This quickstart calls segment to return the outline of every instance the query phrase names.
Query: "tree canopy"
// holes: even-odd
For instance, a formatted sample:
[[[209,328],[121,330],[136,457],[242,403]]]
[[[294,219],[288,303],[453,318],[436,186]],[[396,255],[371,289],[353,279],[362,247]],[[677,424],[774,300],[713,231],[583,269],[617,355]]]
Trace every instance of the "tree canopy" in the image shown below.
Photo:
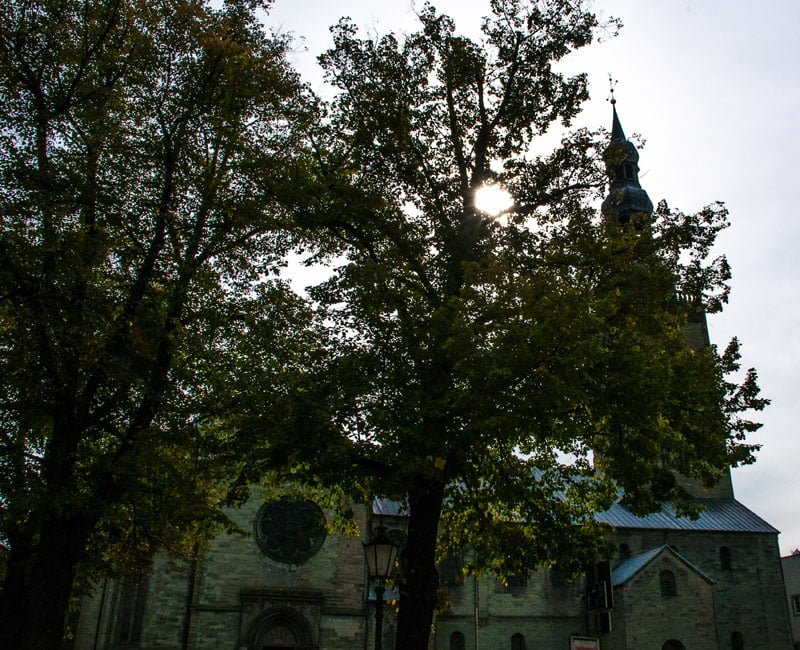
[[[506,575],[553,563],[572,571],[600,550],[600,534],[592,514],[609,506],[621,487],[632,509],[644,513],[667,499],[690,511],[694,505],[675,473],[712,483],[728,465],[752,460],[743,434],[759,425],[738,417],[741,410],[764,407],[752,373],[740,387],[724,379],[738,364],[736,343],[725,353],[687,347],[683,330],[691,310],[718,311],[727,298],[728,268],[724,258],[710,259],[715,236],[728,223],[725,207],[716,203],[692,215],[670,209],[665,203],[629,222],[601,218],[597,207],[605,185],[602,155],[608,139],[604,131],[568,130],[587,95],[586,76],[564,77],[554,66],[570,51],[590,43],[599,23],[581,0],[493,0],[479,40],[459,36],[451,19],[425,4],[418,32],[364,39],[347,19],[333,29],[334,47],[320,58],[329,81],[341,90],[329,109],[329,128],[317,134],[326,143],[317,161],[333,188],[344,183],[355,191],[338,212],[305,223],[318,231],[318,252],[338,260],[333,277],[313,289],[320,327],[330,341],[328,358],[311,368],[306,447],[276,435],[268,444],[273,458],[308,470],[307,479],[361,488],[407,502],[410,526],[401,560],[398,648],[425,649],[436,598],[436,558],[455,548],[475,548],[477,565]],[[489,183],[508,188],[515,204],[498,219],[475,208],[475,191]],[[566,130],[559,147],[549,153],[535,154],[536,142],[553,127]]]
[[[0,644],[25,648],[58,648],[72,586],[94,573],[136,563],[157,547],[179,546],[214,516],[225,493],[272,467],[290,469],[292,478],[352,493],[392,497],[406,501],[410,525],[401,561],[398,648],[426,649],[437,589],[436,557],[456,548],[474,548],[476,567],[508,576],[542,564],[574,569],[600,550],[601,536],[592,514],[608,506],[621,488],[632,509],[643,513],[665,499],[693,508],[675,473],[712,483],[727,466],[753,459],[744,435],[758,426],[740,413],[764,406],[752,371],[740,386],[725,377],[739,368],[736,342],[724,352],[686,347],[682,329],[693,310],[718,311],[727,298],[728,264],[709,256],[728,215],[720,203],[687,215],[665,205],[627,222],[599,216],[606,133],[570,127],[587,95],[586,76],[564,77],[555,65],[571,51],[589,44],[600,25],[582,0],[492,0],[481,40],[460,36],[450,18],[425,5],[418,32],[364,40],[346,19],[334,28],[334,47],[321,58],[330,82],[342,91],[324,110],[309,96],[285,61],[286,41],[266,35],[255,13],[270,2],[11,0],[0,9],[0,450],[0,539],[7,548]],[[274,277],[288,251],[299,248],[337,269],[303,301]],[[498,218],[475,207],[475,191],[488,184],[508,188],[515,202]],[[552,153],[536,152],[537,143],[553,128],[566,133]]]
[[[284,172],[303,149],[303,124],[309,117],[309,100],[284,58],[286,41],[266,35],[254,12],[264,3],[230,0],[213,9],[203,0],[8,1],[0,10],[0,393],[0,538],[7,551],[0,632],[3,647],[59,648],[71,587],[97,571],[140,562],[157,548],[175,548],[214,517],[227,483],[242,463],[242,440],[220,415],[244,408],[239,402],[249,381],[259,383],[261,406],[273,414],[288,384],[287,375],[309,347],[302,303],[273,277],[289,244],[286,207],[301,190],[288,182]]]

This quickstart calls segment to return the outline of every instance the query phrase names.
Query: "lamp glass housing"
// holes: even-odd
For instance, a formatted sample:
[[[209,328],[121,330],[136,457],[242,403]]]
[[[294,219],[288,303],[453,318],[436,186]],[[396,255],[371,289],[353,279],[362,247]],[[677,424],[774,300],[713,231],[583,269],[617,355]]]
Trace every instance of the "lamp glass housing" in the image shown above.
[[[373,537],[371,541],[363,544],[368,573],[370,578],[385,581],[391,573],[397,557],[398,549],[395,543],[387,536],[385,528],[381,526],[376,528]]]

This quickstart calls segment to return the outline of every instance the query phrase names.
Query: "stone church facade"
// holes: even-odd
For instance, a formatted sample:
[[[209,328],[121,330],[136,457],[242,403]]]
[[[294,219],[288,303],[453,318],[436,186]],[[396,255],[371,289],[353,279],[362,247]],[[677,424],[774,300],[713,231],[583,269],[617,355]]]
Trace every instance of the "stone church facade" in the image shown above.
[[[547,650],[579,648],[610,650],[791,650],[792,639],[776,530],[735,499],[728,475],[713,490],[691,489],[705,508],[697,520],[680,519],[667,507],[646,517],[635,516],[618,503],[597,518],[610,526],[610,539],[619,552],[609,561],[607,597],[601,604],[588,597],[587,580],[566,581],[555,572],[543,569],[502,583],[490,578],[465,577],[460,570],[460,558],[450,558],[439,567],[447,603],[438,614],[431,637],[432,650]],[[370,588],[361,545],[377,524],[402,533],[404,518],[398,504],[378,499],[369,507],[356,507],[356,521],[363,538],[327,533],[325,513],[309,500],[263,502],[257,497],[229,514],[243,533],[221,533],[195,562],[188,563],[157,556],[148,577],[140,582],[105,582],[84,600],[76,630],[75,650],[274,650],[278,649],[371,650],[374,646],[374,591]],[[615,110],[611,146],[624,153],[609,171],[611,185],[602,213],[624,220],[652,211],[652,203],[638,183],[638,153],[625,136]],[[705,318],[696,315],[686,328],[689,345],[708,345]],[[393,593],[387,589],[383,648],[393,648]]]
[[[149,576],[138,584],[109,583],[98,588],[82,608],[75,646],[76,650],[121,648],[206,649],[320,648],[347,649],[363,647],[367,617],[364,557],[360,538],[326,533],[325,528],[315,530],[316,543],[294,558],[280,554],[281,545],[291,551],[298,541],[309,539],[306,529],[298,532],[307,522],[297,518],[277,522],[284,536],[266,553],[253,526],[264,521],[260,500],[256,497],[228,515],[241,530],[254,532],[220,534],[196,562],[177,562],[164,557],[156,558]],[[285,509],[318,509],[315,504],[304,502],[279,502]],[[366,511],[362,507],[358,523],[361,530],[367,530]]]
[[[778,532],[732,497],[701,499],[706,509],[697,521],[678,518],[668,508],[647,517],[636,517],[618,504],[599,518],[617,526],[611,538],[619,552],[612,560],[613,605],[610,611],[610,630],[604,631],[600,613],[588,611],[585,580],[567,584],[547,570],[532,572],[523,583],[505,586],[493,580],[467,578],[462,586],[448,588],[454,605],[436,621],[436,648],[569,648],[570,636],[585,636],[601,640],[603,650],[739,649],[744,648],[777,649],[792,648],[777,541]],[[463,636],[465,644],[451,643],[453,637]],[[515,634],[525,641],[522,645],[511,642]]]
[[[705,511],[696,522],[678,518],[667,509],[644,518],[636,517],[617,504],[600,518],[620,525],[610,537],[620,552],[612,561],[613,606],[610,610],[610,631],[603,631],[599,614],[587,611],[585,580],[565,581],[555,572],[542,569],[503,584],[493,578],[462,576],[456,563],[444,563],[440,568],[449,605],[437,617],[430,647],[437,650],[500,649],[523,650],[569,648],[573,636],[599,640],[602,650],[735,650],[740,649],[789,650],[792,644],[776,531],[733,498],[704,498]],[[109,582],[84,601],[76,637],[75,650],[106,650],[127,648],[183,650],[273,650],[279,648],[334,650],[372,649],[374,634],[374,593],[369,587],[360,538],[326,533],[318,549],[297,564],[269,556],[258,542],[256,529],[253,534],[220,534],[195,564],[158,557],[147,579],[135,584]],[[380,524],[396,530],[404,524],[394,503],[377,500],[370,509],[359,507],[356,514],[361,531]],[[260,500],[256,498],[231,514],[242,531],[255,530],[260,519]],[[386,591],[385,648],[393,648],[392,592]]]

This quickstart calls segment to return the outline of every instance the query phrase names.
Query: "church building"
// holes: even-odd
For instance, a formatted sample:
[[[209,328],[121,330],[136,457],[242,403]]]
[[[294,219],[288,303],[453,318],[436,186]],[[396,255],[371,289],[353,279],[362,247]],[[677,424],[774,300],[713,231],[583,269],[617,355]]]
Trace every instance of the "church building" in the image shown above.
[[[793,644],[778,542],[778,531],[735,499],[728,473],[712,490],[689,484],[688,489],[704,508],[696,520],[680,518],[667,503],[660,511],[640,518],[618,503],[597,518],[609,526],[616,555],[582,580],[570,581],[544,568],[502,583],[493,578],[465,576],[461,570],[462,558],[451,558],[440,565],[440,579],[446,594],[445,605],[435,619],[431,650],[791,650]],[[381,499],[355,510],[361,538],[329,533],[324,510],[310,500],[264,501],[255,494],[247,504],[228,513],[241,530],[252,534],[220,533],[194,562],[155,557],[149,576],[141,581],[104,581],[82,605],[74,643],[75,650],[138,648],[144,650],[372,650],[375,646],[375,592],[368,579],[362,543],[378,525],[402,535],[404,516],[399,503]],[[638,151],[625,135],[614,106],[611,141],[606,156],[610,187],[601,211],[625,222],[653,212],[653,205],[638,179]],[[383,649],[393,649],[395,594],[388,588],[384,594]],[[704,315],[696,314],[685,329],[689,346],[709,345]]]

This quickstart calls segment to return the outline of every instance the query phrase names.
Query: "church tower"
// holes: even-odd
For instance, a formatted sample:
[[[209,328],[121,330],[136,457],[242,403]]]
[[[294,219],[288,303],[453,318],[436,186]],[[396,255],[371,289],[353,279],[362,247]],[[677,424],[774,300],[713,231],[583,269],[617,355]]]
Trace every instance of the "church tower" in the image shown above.
[[[639,166],[638,168],[639,155],[634,145],[626,137],[621,125],[615,106],[616,100],[612,99],[613,117],[611,139],[603,154],[610,185],[608,194],[602,204],[601,213],[607,219],[617,219],[621,226],[627,224],[636,215],[652,215],[653,205],[646,191],[641,186],[638,178]]]
[[[653,204],[645,190],[641,187],[638,176],[639,170],[639,155],[635,146],[625,135],[616,108],[616,100],[611,98],[613,114],[612,127],[610,142],[603,153],[609,184],[608,193],[602,204],[601,214],[608,221],[614,221],[623,226],[631,223],[636,228],[641,228],[645,220],[649,219],[653,213]],[[688,318],[683,330],[687,346],[693,349],[700,349],[711,345],[705,311],[692,296],[682,296],[688,307]],[[706,488],[697,480],[680,475],[676,477],[679,483],[695,498],[717,498],[732,499],[734,495],[729,467],[722,472],[717,483],[710,488]]]

